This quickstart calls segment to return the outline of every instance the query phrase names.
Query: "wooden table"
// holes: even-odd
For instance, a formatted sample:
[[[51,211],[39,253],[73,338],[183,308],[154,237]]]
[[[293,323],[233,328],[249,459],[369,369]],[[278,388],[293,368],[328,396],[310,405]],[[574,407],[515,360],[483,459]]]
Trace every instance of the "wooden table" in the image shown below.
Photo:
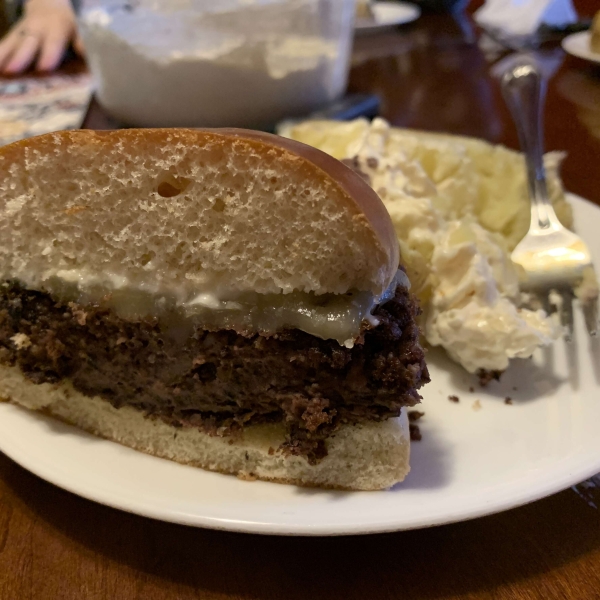
[[[299,599],[513,599],[600,599],[600,490],[592,482],[503,514],[434,529],[364,537],[311,539],[264,537],[199,530],[157,522],[96,505],[44,483],[0,454],[0,600],[75,600]],[[396,125],[473,135],[516,147],[516,135],[495,83],[489,76],[490,64],[475,42],[470,20],[443,16],[425,16],[412,26],[357,42],[350,88],[377,92],[383,97],[382,114]],[[600,70],[578,60],[566,57],[550,86],[546,118],[547,148],[567,150],[563,175],[567,188],[600,204]],[[96,107],[85,120],[88,127],[101,128],[111,125]],[[581,15],[590,15],[598,0],[578,1]]]

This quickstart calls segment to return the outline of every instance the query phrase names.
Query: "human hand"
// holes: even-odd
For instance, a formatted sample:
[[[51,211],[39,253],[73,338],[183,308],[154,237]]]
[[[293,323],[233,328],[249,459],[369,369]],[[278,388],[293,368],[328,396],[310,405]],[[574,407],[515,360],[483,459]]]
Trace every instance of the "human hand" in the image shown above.
[[[38,71],[51,71],[58,67],[71,40],[74,48],[79,54],[83,54],[83,48],[80,37],[77,32],[75,15],[69,0],[26,0],[23,15],[0,42],[0,72],[7,74],[19,73],[25,70],[37,59],[35,67]]]

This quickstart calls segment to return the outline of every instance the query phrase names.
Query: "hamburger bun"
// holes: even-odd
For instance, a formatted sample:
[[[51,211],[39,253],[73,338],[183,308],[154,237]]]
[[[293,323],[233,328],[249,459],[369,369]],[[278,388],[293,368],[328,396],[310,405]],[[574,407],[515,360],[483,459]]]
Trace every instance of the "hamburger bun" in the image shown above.
[[[207,308],[217,299],[246,293],[307,298],[338,297],[358,292],[370,295],[374,304],[388,301],[389,288],[398,284],[399,245],[389,215],[377,195],[356,173],[325,153],[298,142],[263,133],[232,130],[153,129],[103,132],[79,131],[52,133],[0,148],[0,273],[4,281],[16,280],[26,293],[50,294],[50,307],[62,285],[78,289],[75,302],[63,302],[57,312],[87,328],[86,304],[95,307],[94,319],[102,317],[103,303],[136,304],[141,293],[155,299],[169,294],[175,304],[202,297]],[[56,418],[94,434],[149,454],[239,477],[338,489],[373,490],[389,488],[408,474],[410,445],[405,407],[398,416],[340,421],[323,441],[325,456],[313,461],[282,449],[290,440],[289,415],[282,422],[247,423],[233,436],[192,426],[175,426],[153,410],[142,410],[145,401],[137,391],[124,402],[73,384],[78,379],[34,369],[41,345],[39,327],[34,341],[28,337],[30,330],[6,333],[9,352],[0,357],[0,398]],[[160,321],[159,302],[144,303],[136,314],[119,322]],[[427,378],[416,333],[409,340],[416,350],[416,363],[405,369],[418,385]],[[352,361],[352,344],[365,344],[365,321],[352,333],[349,346],[338,351]],[[419,401],[415,389],[401,389],[406,407]],[[116,336],[105,343],[115,355],[126,347]],[[83,349],[70,358],[75,366],[87,360]],[[418,332],[412,312],[402,326]],[[367,331],[379,323],[368,315]],[[245,331],[242,335],[260,337],[264,332]],[[278,330],[267,334],[277,341]],[[0,331],[7,326],[0,316]]]

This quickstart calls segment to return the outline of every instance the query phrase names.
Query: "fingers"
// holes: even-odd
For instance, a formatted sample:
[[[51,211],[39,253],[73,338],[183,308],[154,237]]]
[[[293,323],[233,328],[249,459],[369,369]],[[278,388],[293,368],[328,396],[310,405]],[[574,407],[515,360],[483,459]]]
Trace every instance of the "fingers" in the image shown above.
[[[42,41],[40,55],[35,68],[39,71],[52,71],[58,66],[62,59],[70,36],[66,34],[61,37],[48,36]]]
[[[27,15],[16,23],[11,30],[0,42],[0,72],[7,74],[19,73],[27,69],[38,58],[36,68],[40,71],[50,71],[58,67],[63,57],[68,43],[74,38],[74,46],[77,52],[82,53],[83,47],[80,39],[76,32],[73,14],[69,12],[61,14],[39,14]]]
[[[13,54],[20,42],[20,36],[17,30],[13,28],[0,42],[0,71],[4,71],[3,68]]]
[[[33,61],[39,50],[41,42],[39,37],[33,34],[27,33],[21,36],[21,39],[16,48],[8,60],[3,70],[5,73],[12,74],[19,73],[26,69]]]

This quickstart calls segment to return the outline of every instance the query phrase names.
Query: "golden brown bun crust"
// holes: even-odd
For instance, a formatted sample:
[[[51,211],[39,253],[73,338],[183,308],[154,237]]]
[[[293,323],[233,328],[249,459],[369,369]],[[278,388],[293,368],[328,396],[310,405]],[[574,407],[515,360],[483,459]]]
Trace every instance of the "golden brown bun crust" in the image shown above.
[[[218,133],[219,135],[256,140],[275,149],[281,148],[305,158],[314,164],[326,174],[336,180],[345,191],[349,202],[353,203],[364,215],[377,235],[381,243],[387,250],[392,276],[396,271],[400,261],[398,240],[389,214],[383,203],[375,191],[358,175],[351,169],[338,160],[324,152],[306,144],[284,137],[263,132],[231,128],[207,129],[203,131]]]

